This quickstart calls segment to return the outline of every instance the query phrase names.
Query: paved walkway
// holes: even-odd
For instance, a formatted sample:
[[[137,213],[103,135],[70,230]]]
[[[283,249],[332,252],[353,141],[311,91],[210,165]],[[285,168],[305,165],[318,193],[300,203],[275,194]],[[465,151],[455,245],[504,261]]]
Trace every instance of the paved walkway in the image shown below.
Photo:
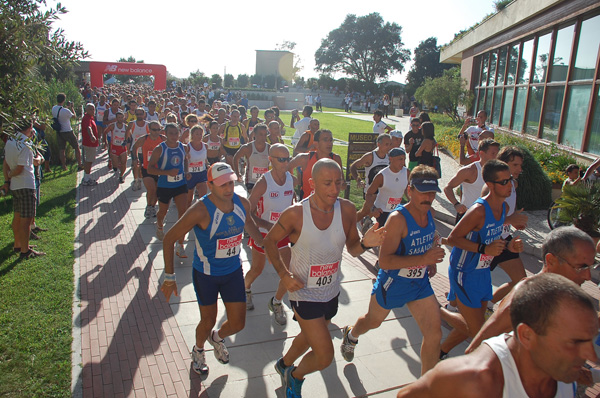
[[[155,237],[155,220],[144,220],[145,192],[130,190],[131,176],[127,175],[125,184],[119,185],[116,177],[106,169],[106,152],[94,168],[93,176],[101,183],[94,187],[79,187],[76,226],[76,288],[74,306],[74,327],[73,395],[87,397],[162,396],[177,397],[281,397],[285,395],[273,366],[300,330],[291,317],[291,309],[287,301],[288,324],[284,327],[275,324],[267,308],[267,301],[274,293],[279,278],[269,264],[253,286],[255,310],[248,313],[245,330],[226,340],[231,354],[230,365],[220,365],[208,349],[206,355],[211,374],[202,379],[191,370],[190,350],[194,343],[194,329],[200,318],[191,281],[191,260],[194,244],[186,243],[188,259],[175,259],[179,293],[168,305],[159,290],[163,271],[162,244]],[[381,327],[361,337],[354,362],[346,363],[339,353],[342,327],[355,321],[358,316],[366,311],[375,270],[375,255],[367,253],[355,259],[345,254],[339,312],[330,327],[336,349],[334,363],[323,372],[310,375],[303,389],[305,396],[349,397],[358,396],[394,397],[400,387],[415,380],[420,373],[419,349],[422,335],[406,308],[392,311]],[[445,302],[444,293],[448,290],[447,255],[432,283],[440,304]],[[524,260],[529,272],[536,272],[542,267],[538,258],[524,254]],[[508,279],[501,270],[493,274],[494,285],[498,286]],[[176,218],[176,209],[171,206],[165,227],[170,228]],[[244,270],[249,268],[249,248],[242,252]],[[438,222],[438,229],[445,237],[452,226]],[[586,283],[585,288],[598,298],[598,289],[593,283]],[[220,302],[218,323],[223,322],[224,308]],[[465,348],[464,344],[453,351],[456,356]]]

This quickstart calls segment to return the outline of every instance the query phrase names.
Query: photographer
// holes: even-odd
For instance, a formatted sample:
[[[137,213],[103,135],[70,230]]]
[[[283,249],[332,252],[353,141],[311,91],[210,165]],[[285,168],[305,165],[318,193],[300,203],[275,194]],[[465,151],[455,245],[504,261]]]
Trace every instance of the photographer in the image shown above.
[[[467,165],[479,160],[478,153],[478,147],[480,139],[487,138],[494,138],[493,133],[493,129],[485,124],[487,118],[487,114],[485,110],[480,110],[477,114],[477,118],[467,117],[458,135],[458,139],[460,140],[460,165]],[[467,150],[470,154],[465,156],[465,145],[468,141],[468,145]],[[480,135],[485,131],[490,132],[484,137],[480,138]]]
[[[83,167],[81,157],[81,152],[79,147],[77,138],[74,133],[70,121],[75,115],[73,108],[73,103],[69,100],[65,107],[66,95],[60,92],[57,96],[57,104],[51,109],[52,117],[58,120],[60,126],[52,126],[56,131],[57,141],[59,149],[59,156],[63,170],[67,170],[65,151],[67,142],[72,146],[75,151],[78,166],[78,170],[83,170]]]

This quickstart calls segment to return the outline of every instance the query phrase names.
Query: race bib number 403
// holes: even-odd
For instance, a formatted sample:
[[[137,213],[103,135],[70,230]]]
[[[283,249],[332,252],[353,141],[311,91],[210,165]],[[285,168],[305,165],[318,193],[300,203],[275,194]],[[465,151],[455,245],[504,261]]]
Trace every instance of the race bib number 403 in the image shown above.
[[[243,234],[241,233],[237,235],[229,238],[217,240],[217,247],[215,255],[215,258],[229,258],[234,256],[239,255],[243,236]]]
[[[310,267],[308,280],[307,281],[307,288],[317,288],[324,287],[333,283],[337,282],[338,278],[339,265],[339,261],[331,264],[319,265],[313,265]]]

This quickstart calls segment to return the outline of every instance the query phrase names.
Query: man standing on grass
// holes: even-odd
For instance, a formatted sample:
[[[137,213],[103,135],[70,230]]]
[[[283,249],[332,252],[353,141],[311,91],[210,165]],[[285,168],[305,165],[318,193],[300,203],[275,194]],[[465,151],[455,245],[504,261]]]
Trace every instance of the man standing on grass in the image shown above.
[[[85,113],[81,123],[82,143],[84,163],[84,175],[81,184],[85,186],[92,186],[98,184],[97,180],[91,179],[91,169],[96,157],[96,152],[99,145],[99,140],[100,136],[97,129],[96,122],[94,121],[95,107],[92,103],[88,103],[85,108]]]
[[[344,245],[351,256],[360,256],[370,247],[379,246],[385,234],[385,230],[370,228],[361,241],[356,226],[356,208],[350,201],[337,198],[344,184],[341,167],[333,160],[325,158],[315,163],[310,181],[314,193],[304,200],[286,209],[264,239],[265,251],[289,293],[295,320],[299,323],[301,331],[294,339],[287,353],[275,363],[275,368],[280,376],[288,398],[300,398],[305,375],[327,368],[333,360],[333,345],[328,327],[337,312],[341,278],[340,267]],[[284,262],[277,244],[286,237],[290,238],[292,255],[289,268]],[[302,357],[297,367],[293,364]]]
[[[9,184],[12,192],[14,214],[12,224],[14,239],[14,252],[20,254],[20,259],[28,259],[45,255],[45,253],[32,250],[29,244],[31,223],[36,214],[36,197],[34,167],[40,165],[42,160],[41,154],[34,153],[30,140],[33,134],[33,124],[31,118],[18,122],[16,135],[8,140],[5,147],[5,158],[3,164],[3,170],[5,185]]]
[[[304,132],[309,129],[309,124],[312,119],[311,116],[313,112],[313,108],[310,106],[304,106],[302,113],[303,118],[301,120],[296,109],[292,111],[292,117],[290,127],[296,129],[291,142],[293,147],[295,147]]]
[[[60,92],[57,96],[57,105],[54,106],[51,111],[52,117],[57,119],[60,125],[59,131],[56,131],[57,140],[59,149],[59,156],[63,170],[67,170],[66,163],[66,157],[65,152],[67,142],[73,147],[78,164],[78,170],[82,170],[81,153],[77,139],[72,129],[70,121],[75,115],[72,102],[69,102],[65,108],[66,95]]]

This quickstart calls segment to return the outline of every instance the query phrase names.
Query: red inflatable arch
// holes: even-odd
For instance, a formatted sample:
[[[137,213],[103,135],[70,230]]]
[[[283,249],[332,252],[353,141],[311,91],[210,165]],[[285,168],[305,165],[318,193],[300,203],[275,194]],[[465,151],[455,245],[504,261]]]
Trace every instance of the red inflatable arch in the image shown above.
[[[141,63],[119,62],[93,62],[89,62],[90,76],[90,82],[92,87],[103,87],[104,84],[103,79],[103,74],[134,75],[154,75],[154,90],[166,90],[167,68],[163,65],[149,64]]]

